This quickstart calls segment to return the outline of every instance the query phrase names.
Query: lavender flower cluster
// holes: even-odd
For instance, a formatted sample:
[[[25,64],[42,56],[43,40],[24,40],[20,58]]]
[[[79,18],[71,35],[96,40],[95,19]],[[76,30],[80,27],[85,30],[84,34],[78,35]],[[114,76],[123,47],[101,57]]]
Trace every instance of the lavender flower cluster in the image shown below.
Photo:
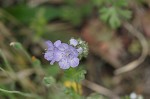
[[[83,52],[83,49],[81,47],[77,47],[78,43],[79,42],[75,39],[71,39],[70,42],[70,44],[64,43],[63,43],[59,40],[58,39],[55,43],[54,41],[54,45],[51,41],[46,41],[47,49],[44,55],[44,58],[49,61],[50,61],[50,64],[52,65],[55,63],[53,62],[58,62],[58,63],[60,67],[60,68],[65,69],[67,69],[71,67],[75,67],[79,65],[79,60],[78,56]]]

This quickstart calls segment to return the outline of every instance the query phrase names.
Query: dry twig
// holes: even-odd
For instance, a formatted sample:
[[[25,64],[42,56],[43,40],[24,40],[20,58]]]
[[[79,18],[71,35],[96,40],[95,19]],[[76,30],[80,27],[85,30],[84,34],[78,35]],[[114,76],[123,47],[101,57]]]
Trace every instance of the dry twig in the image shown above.
[[[126,72],[130,71],[136,68],[144,61],[148,54],[149,48],[148,49],[148,44],[146,40],[146,39],[142,33],[141,33],[130,24],[129,23],[125,23],[124,26],[130,33],[136,37],[137,37],[137,38],[141,44],[143,50],[142,51],[141,56],[137,59],[126,65],[116,70],[115,73],[117,75],[122,74]]]
[[[110,90],[106,88],[104,88],[104,87],[92,82],[85,79],[84,81],[83,79],[82,85],[96,92],[104,95],[110,98],[111,99],[120,99],[119,96],[118,96]]]

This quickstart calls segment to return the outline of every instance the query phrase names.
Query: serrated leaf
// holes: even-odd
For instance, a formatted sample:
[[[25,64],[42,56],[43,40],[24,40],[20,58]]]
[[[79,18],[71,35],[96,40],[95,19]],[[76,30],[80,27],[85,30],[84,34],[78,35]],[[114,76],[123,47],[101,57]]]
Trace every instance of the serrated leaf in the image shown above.
[[[109,1],[110,0],[107,0],[105,1],[107,5],[109,4],[113,5],[109,7],[102,7],[99,11],[100,15],[100,19],[103,21],[108,23],[111,27],[111,28],[115,28],[114,29],[119,27],[121,25],[121,21],[124,19],[128,19],[131,18],[131,11],[127,10],[128,9],[123,9],[124,6],[125,8],[128,4],[129,3],[125,0],[116,0],[118,1],[113,0]]]
[[[107,9],[103,9],[99,11],[102,13],[100,17],[104,22],[107,22],[108,18],[109,20],[110,14],[111,13],[103,13],[106,12]]]
[[[99,11],[100,13],[100,19],[105,22],[108,22],[111,27],[115,29],[116,28],[120,26],[121,24],[121,19],[127,19],[131,18],[131,11],[124,9],[126,10],[119,8],[114,7],[106,8],[105,7],[103,8]]]
[[[103,8],[101,11],[100,10],[101,14],[100,18],[104,21],[109,23],[109,24],[112,28],[116,28],[120,26],[121,23],[119,17],[118,18],[118,13],[115,11],[117,11],[115,7],[110,7],[112,8]]]
[[[117,15],[117,14],[114,13],[110,18],[109,21],[109,23],[112,28],[116,28],[120,26],[121,24],[121,23]]]
[[[70,68],[70,69],[65,71],[64,74],[64,79],[70,81],[79,82],[83,80],[84,78],[85,80],[85,77],[86,71],[82,69],[78,69],[78,70],[74,68]]]

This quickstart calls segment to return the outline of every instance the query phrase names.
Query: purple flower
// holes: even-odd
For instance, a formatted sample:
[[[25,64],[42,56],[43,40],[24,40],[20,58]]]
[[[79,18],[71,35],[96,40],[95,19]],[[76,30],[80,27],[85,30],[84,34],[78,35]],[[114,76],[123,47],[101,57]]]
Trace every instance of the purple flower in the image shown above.
[[[70,45],[76,46],[78,43],[78,41],[74,39],[70,39]]]
[[[54,62],[58,62],[58,63],[60,67],[60,68],[64,69],[68,69],[70,67],[75,67],[79,65],[79,60],[78,55],[79,53],[76,48],[72,46],[65,43],[61,43],[60,39],[59,41],[58,39],[55,43],[54,41],[54,45],[51,41],[47,41],[46,43],[47,47],[48,47],[46,53],[45,51],[44,58],[49,61],[50,61],[50,64],[53,64]]]
[[[54,47],[52,42],[50,41],[46,41],[46,44],[48,48],[47,49],[46,53],[44,54],[44,58],[48,60],[49,61],[51,61],[53,59],[54,53],[53,54],[54,50]]]
[[[80,55],[83,51],[83,50],[80,46],[77,50],[79,53]]]
[[[60,42],[62,41],[58,40],[53,44],[57,47],[62,43]]]

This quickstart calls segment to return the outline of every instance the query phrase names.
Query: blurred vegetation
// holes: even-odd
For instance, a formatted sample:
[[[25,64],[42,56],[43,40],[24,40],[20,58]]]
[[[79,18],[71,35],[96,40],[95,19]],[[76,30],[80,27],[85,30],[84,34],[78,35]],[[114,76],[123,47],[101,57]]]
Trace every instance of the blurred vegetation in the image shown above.
[[[143,49],[139,39],[130,32],[124,25],[128,21],[136,30],[141,32],[148,44],[150,44],[150,13],[149,15],[150,7],[150,0],[0,0],[0,99],[58,99],[62,98],[67,99],[111,99],[109,96],[86,87],[87,86],[81,82],[85,79],[91,81],[107,88],[122,99],[132,99],[130,93],[134,92],[138,95],[143,95],[144,98],[138,98],[141,99],[149,99],[150,95],[149,78],[150,74],[149,61],[149,52],[143,64],[139,64],[139,67],[132,71],[119,75],[120,76],[114,74],[115,70],[124,66],[124,65],[133,61],[140,57],[142,49]],[[46,47],[44,43],[47,39],[53,41],[60,40],[67,43],[71,37],[80,38],[88,42],[89,48],[89,53],[88,57],[81,60],[80,65],[76,68],[71,68],[68,70],[61,70],[55,63],[52,67],[43,57]],[[139,35],[134,31],[134,35]]]

